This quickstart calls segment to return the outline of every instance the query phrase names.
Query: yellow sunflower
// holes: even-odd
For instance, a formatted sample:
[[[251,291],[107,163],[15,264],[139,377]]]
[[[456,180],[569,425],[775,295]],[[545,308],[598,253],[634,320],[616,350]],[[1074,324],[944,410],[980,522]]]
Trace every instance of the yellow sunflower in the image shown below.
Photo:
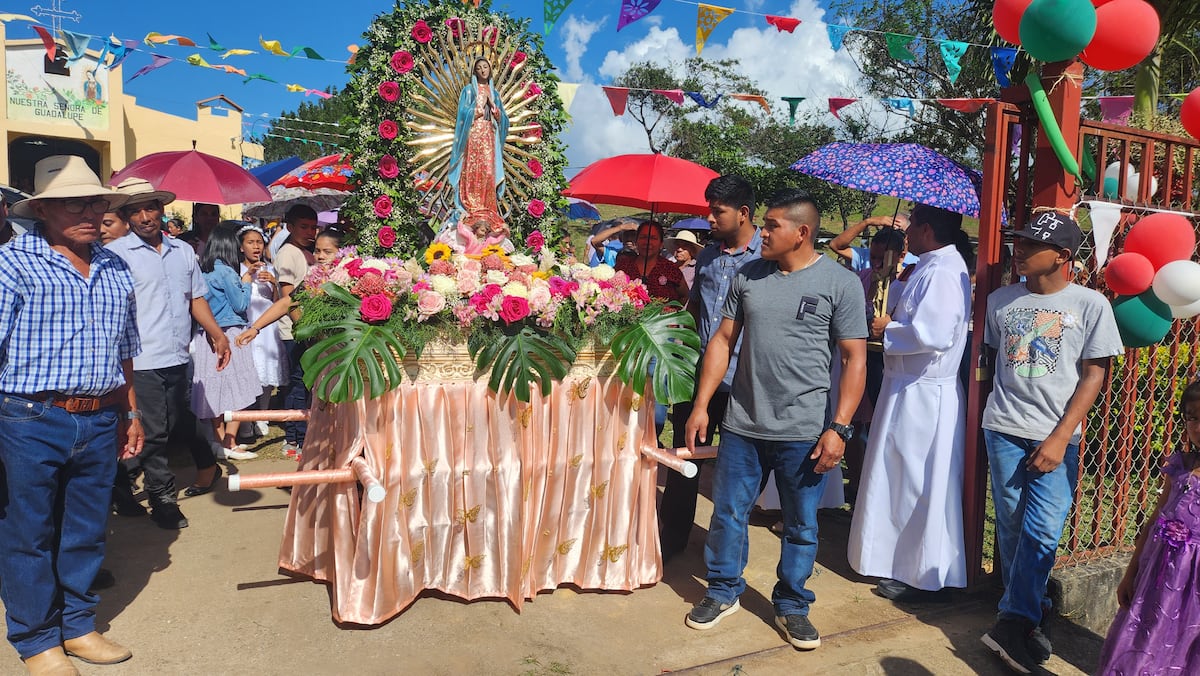
[[[508,261],[508,256],[503,247],[497,244],[485,246],[480,254],[481,259],[490,255],[496,255],[506,262]]]
[[[431,245],[426,249],[425,256],[425,260],[427,264],[431,264],[436,260],[448,260],[452,255],[452,250],[448,245],[438,242]]]

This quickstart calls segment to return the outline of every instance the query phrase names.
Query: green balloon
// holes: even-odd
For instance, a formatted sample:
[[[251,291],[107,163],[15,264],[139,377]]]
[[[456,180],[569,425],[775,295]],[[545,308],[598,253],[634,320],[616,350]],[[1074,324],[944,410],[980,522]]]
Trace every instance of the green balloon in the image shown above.
[[[1034,59],[1049,63],[1073,59],[1090,43],[1096,31],[1097,21],[1095,8],[1090,0],[1033,0],[1022,16],[1019,26],[1021,45]]]
[[[1171,328],[1173,319],[1170,307],[1156,297],[1151,289],[1136,296],[1119,296],[1112,303],[1114,314],[1123,345],[1132,348],[1145,347],[1159,342],[1167,335]]]

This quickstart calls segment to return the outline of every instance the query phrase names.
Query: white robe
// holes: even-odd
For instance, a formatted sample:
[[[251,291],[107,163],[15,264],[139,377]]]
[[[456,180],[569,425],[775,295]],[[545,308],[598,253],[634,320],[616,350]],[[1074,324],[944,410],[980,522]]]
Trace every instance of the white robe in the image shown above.
[[[971,287],[965,264],[953,245],[922,254],[916,270],[905,286],[884,337],[884,379],[874,414],[848,545],[849,564],[862,575],[895,579],[926,591],[967,585],[962,515],[963,463],[965,440],[965,399],[958,376],[960,361],[967,342]]]

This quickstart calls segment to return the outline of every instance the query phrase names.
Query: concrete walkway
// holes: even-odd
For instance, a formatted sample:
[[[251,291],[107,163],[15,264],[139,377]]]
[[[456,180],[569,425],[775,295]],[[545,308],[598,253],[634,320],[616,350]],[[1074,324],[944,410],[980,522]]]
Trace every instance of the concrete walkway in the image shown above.
[[[845,556],[848,512],[822,511],[819,573],[810,583],[818,598],[810,617],[824,637],[821,649],[801,654],[785,643],[775,628],[770,600],[779,541],[764,524],[752,529],[748,592],[742,598],[743,609],[708,632],[693,631],[682,624],[686,612],[703,596],[702,528],[697,528],[688,551],[671,562],[661,583],[632,593],[600,593],[563,589],[537,596],[519,615],[504,601],[464,602],[434,594],[422,597],[395,619],[377,628],[341,627],[332,622],[326,586],[281,575],[275,565],[288,494],[279,490],[227,493],[224,480],[216,493],[180,502],[192,526],[179,532],[160,530],[147,519],[112,517],[109,566],[118,578],[116,586],[101,593],[100,629],[133,649],[135,658],[121,665],[101,667],[77,663],[82,673],[121,676],[148,674],[501,674],[505,675],[694,673],[699,674],[1008,674],[978,639],[992,622],[996,598],[990,591],[957,594],[951,603],[924,607],[895,605],[870,593],[872,583],[848,571]],[[1095,664],[1101,639],[1060,619],[1053,627],[1057,655],[1046,666],[1056,674],[1088,674]],[[290,470],[295,464],[286,460],[258,460],[239,464],[248,473]],[[0,675],[23,672],[14,651],[0,655]],[[698,523],[707,524],[710,503],[702,498]],[[179,467],[180,487],[188,486],[192,470]]]

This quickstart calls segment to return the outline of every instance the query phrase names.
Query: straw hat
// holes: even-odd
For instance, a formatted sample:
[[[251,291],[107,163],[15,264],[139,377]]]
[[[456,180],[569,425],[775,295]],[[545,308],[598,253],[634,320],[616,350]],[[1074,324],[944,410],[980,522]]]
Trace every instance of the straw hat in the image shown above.
[[[126,203],[126,197],[103,185],[98,177],[91,169],[82,157],[71,155],[56,155],[44,158],[36,163],[34,181],[34,196],[20,201],[12,205],[11,211],[15,216],[23,218],[36,218],[31,207],[37,201],[51,199],[81,198],[99,196],[107,197],[114,209]]]
[[[176,195],[170,191],[156,190],[150,182],[141,178],[131,177],[124,180],[116,186],[116,191],[127,197],[126,205],[139,204],[154,201],[158,201],[164,205],[171,203],[176,199]]]
[[[682,230],[673,236],[668,238],[663,242],[668,251],[673,251],[681,246],[689,246],[692,250],[693,255],[703,247],[698,241],[694,233],[688,230]]]

